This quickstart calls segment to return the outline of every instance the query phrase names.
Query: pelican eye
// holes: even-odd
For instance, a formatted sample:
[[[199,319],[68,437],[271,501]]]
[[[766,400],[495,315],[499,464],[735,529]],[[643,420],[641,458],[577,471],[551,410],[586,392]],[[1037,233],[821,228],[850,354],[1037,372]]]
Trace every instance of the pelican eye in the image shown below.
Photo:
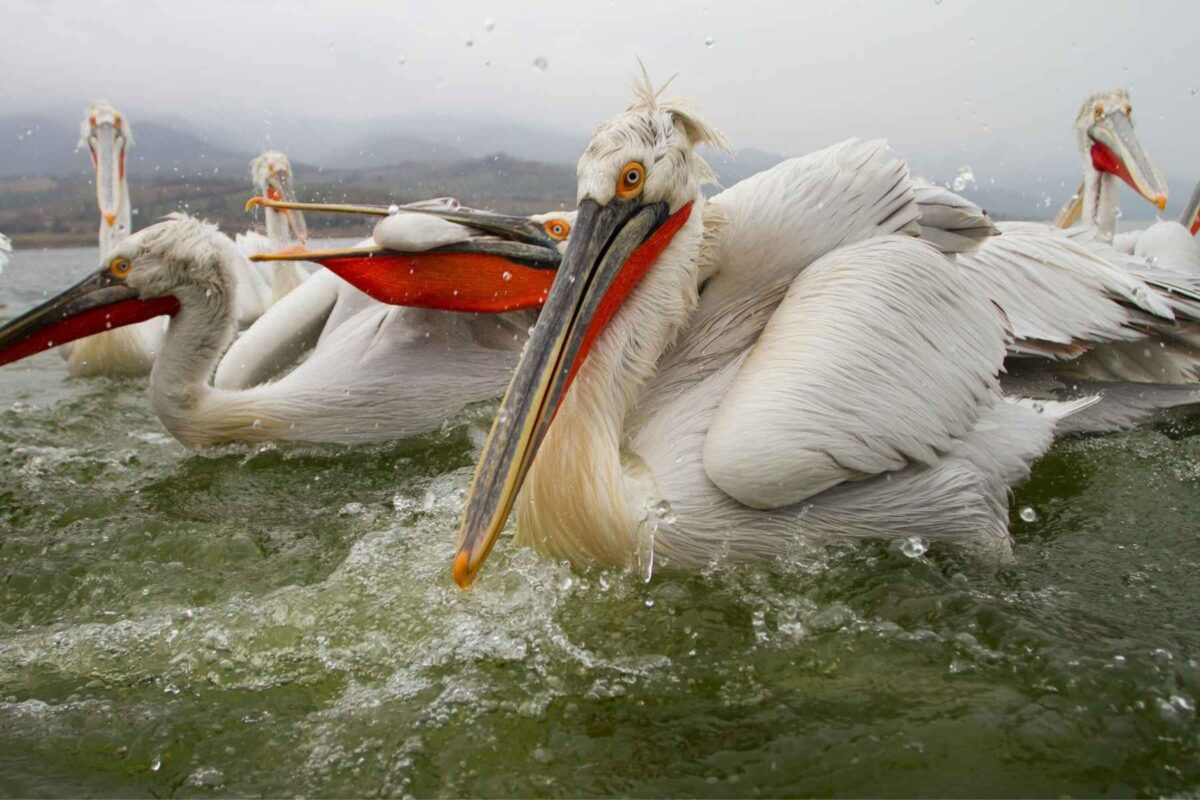
[[[130,261],[122,257],[117,257],[112,260],[109,265],[109,270],[112,275],[117,278],[123,280],[127,277],[130,271],[131,267]]]
[[[545,232],[553,239],[560,242],[564,240],[569,236],[571,228],[569,224],[563,220],[554,219],[546,221],[543,225]]]
[[[1101,105],[1096,105],[1094,111],[1094,120],[1097,121],[1101,120],[1104,116],[1104,107]]]
[[[645,175],[643,166],[637,162],[630,162],[623,167],[617,182],[616,193],[621,199],[631,199],[639,194],[643,186]]]

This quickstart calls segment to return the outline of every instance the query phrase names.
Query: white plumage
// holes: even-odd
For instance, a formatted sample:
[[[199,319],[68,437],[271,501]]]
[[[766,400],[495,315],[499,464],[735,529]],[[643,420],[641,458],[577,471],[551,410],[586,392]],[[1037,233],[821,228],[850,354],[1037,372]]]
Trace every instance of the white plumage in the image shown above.
[[[915,237],[923,230],[918,188],[881,142],[849,142],[777,166],[705,201],[698,188],[708,171],[692,150],[698,143],[721,143],[699,119],[679,106],[658,104],[645,88],[632,110],[601,127],[579,163],[580,201],[610,204],[620,163],[645,164],[644,203],[666,202],[672,214],[692,201],[693,213],[599,335],[533,457],[516,503],[517,541],[579,563],[697,565],[719,557],[772,557],[793,543],[841,537],[923,536],[1002,556],[1007,552],[1006,487],[1026,476],[1029,463],[1049,446],[1056,419],[1087,404],[1029,406],[1004,402],[998,382],[1007,336],[1003,314],[961,277],[951,257]],[[456,580],[469,581],[495,535],[507,479],[488,470],[504,458],[485,449],[460,541]],[[964,251],[991,226],[967,221],[970,207],[926,191],[932,239]],[[527,424],[511,388],[493,434]],[[531,366],[523,362],[513,387]]]
[[[79,148],[88,148],[93,161],[100,214],[99,249],[102,256],[122,241],[131,231],[131,204],[125,167],[126,152],[133,142],[132,131],[127,120],[106,100],[98,100],[88,105],[81,127]],[[140,323],[93,335],[62,346],[59,351],[67,361],[69,375],[77,376],[116,375],[139,375],[148,373],[161,346],[166,327],[166,318],[157,318]]]

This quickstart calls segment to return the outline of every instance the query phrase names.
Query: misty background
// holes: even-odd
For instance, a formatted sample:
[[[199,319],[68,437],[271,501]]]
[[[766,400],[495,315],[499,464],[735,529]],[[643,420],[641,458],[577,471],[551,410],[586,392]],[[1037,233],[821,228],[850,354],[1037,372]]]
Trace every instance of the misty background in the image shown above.
[[[639,56],[659,83],[678,73],[666,95],[693,97],[702,113],[734,142],[735,155],[712,157],[726,185],[774,163],[852,137],[886,137],[918,174],[949,185],[965,166],[975,177],[962,191],[1000,217],[1049,218],[1077,188],[1081,167],[1070,124],[1090,92],[1122,86],[1131,92],[1138,135],[1171,184],[1169,216],[1177,214],[1200,175],[1193,142],[1200,127],[1200,78],[1194,64],[1200,9],[1193,3],[976,2],[949,0],[775,4],[661,1],[525,3],[292,0],[285,2],[17,2],[5,2],[0,67],[0,229],[24,244],[54,244],[94,237],[96,216],[89,158],[75,149],[85,104],[103,96],[129,119],[136,139],[127,160],[137,228],[175,207],[213,218],[236,231],[254,222],[239,206],[251,193],[247,163],[262,148],[281,148],[293,159],[302,198],[378,202],[451,194],[472,205],[530,213],[574,204],[574,162],[596,124],[626,106]],[[1154,207],[1126,189],[1121,201],[1125,220],[1154,219]]]

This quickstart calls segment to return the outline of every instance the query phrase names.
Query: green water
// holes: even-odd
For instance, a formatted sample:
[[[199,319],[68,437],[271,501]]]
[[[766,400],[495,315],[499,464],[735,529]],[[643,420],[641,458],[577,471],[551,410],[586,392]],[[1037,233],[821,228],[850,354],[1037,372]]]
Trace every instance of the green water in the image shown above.
[[[881,545],[830,550],[819,562],[655,575],[649,583],[618,571],[574,571],[502,541],[474,591],[461,593],[449,579],[454,531],[489,409],[478,409],[422,440],[377,448],[233,447],[194,453],[173,442],[145,407],[143,381],[68,380],[58,355],[46,354],[0,372],[0,794],[10,796],[414,795],[418,796],[1131,795],[1196,794],[1200,789],[1200,595],[1200,437],[1161,429],[1059,444],[1016,495],[1013,508],[1035,508],[1037,521],[1013,520],[1017,564],[991,575],[939,548],[915,559]],[[87,269],[94,251],[21,254],[0,281],[10,314]]]

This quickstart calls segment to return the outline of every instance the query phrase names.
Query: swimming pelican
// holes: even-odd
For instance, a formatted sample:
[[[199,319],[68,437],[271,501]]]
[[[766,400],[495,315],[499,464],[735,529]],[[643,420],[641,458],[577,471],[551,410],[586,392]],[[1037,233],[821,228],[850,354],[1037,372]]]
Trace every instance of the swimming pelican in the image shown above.
[[[365,332],[395,317],[403,317],[403,327],[421,335],[437,336],[438,319],[448,328],[464,324],[458,315],[420,314],[400,311],[367,295],[329,269],[321,269],[299,290],[272,308],[236,340],[218,366],[213,383],[220,388],[247,388],[268,380],[296,362],[299,357],[351,321]],[[469,225],[495,225],[499,220],[498,234],[508,236],[525,227],[529,243],[563,247],[575,212],[538,214],[527,218],[502,217],[460,208],[456,200],[441,198],[400,207],[376,207],[287,202],[268,197],[253,199],[249,205],[265,205],[276,213],[310,211],[358,213],[381,217],[370,238],[351,249],[331,251],[284,250],[280,255],[252,255],[252,260],[296,258],[328,263],[341,270],[361,259],[361,267],[383,276],[391,269],[410,269],[403,252],[415,253],[467,243],[479,233]],[[540,306],[553,276],[545,270],[514,270],[509,263],[497,259],[491,281],[508,273],[509,297],[520,288]],[[472,325],[499,325],[516,333],[510,349],[519,350],[537,313],[516,309],[493,321],[475,320]],[[449,354],[439,369],[442,373],[475,369],[470,361],[458,362]],[[444,287],[451,297],[460,283],[470,280],[482,262],[468,263],[469,272],[457,276],[455,286]],[[498,396],[506,386],[509,375],[499,375],[492,396]],[[411,211],[445,211],[446,218]],[[411,299],[395,296],[387,300],[407,304]],[[514,303],[526,309],[531,303]]]
[[[1119,192],[1118,179],[1124,181],[1140,195],[1164,210],[1167,202],[1167,185],[1162,173],[1146,154],[1135,134],[1132,119],[1132,105],[1128,94],[1122,90],[1092,94],[1081,106],[1073,126],[1082,160],[1083,176],[1080,188],[1055,219],[1054,224],[1061,228],[1069,228],[1081,222],[1101,241],[1113,243],[1118,215]]]
[[[231,241],[210,224],[176,214],[125,239],[103,257],[99,272],[0,328],[0,365],[110,326],[117,327],[162,314],[171,316],[163,348],[153,367],[149,387],[151,405],[169,432],[187,446],[274,439],[311,442],[354,443],[389,440],[426,432],[471,402],[497,396],[516,362],[518,331],[501,315],[453,314],[413,307],[388,315],[355,316],[321,341],[309,358],[278,381],[240,391],[211,387],[207,379],[235,331],[233,268],[243,259]],[[505,281],[495,265],[504,264],[510,272],[554,268],[560,257],[554,241],[522,242],[525,220],[516,219],[510,239],[499,235],[503,225],[490,225],[491,235],[467,237],[425,253],[405,253],[400,258],[406,266],[380,272],[359,254],[328,264],[373,297],[475,311],[490,309],[507,298],[520,305],[521,280]],[[455,275],[483,265],[474,282],[460,282]],[[484,227],[497,217],[479,212]],[[400,217],[390,227],[404,227]],[[386,252],[370,256],[385,261]]]
[[[237,280],[246,282],[248,290],[238,294],[238,321],[243,326],[251,324],[270,308],[308,278],[308,272],[299,264],[292,261],[279,260],[274,263],[269,272],[248,265],[237,274]],[[266,236],[252,230],[235,235],[235,243],[241,253],[246,256],[304,246],[308,240],[307,226],[302,212],[268,207],[265,211]],[[279,201],[295,200],[293,171],[287,156],[279,151],[266,151],[254,159],[250,166],[253,183],[260,195]]]
[[[699,188],[712,174],[694,150],[700,144],[723,148],[725,139],[684,105],[659,102],[647,81],[630,109],[597,129],[578,164],[578,218],[558,276],[503,401],[477,468],[460,532],[453,576],[461,586],[472,581],[516,503],[517,542],[578,563],[696,566],[720,557],[757,558],[776,556],[797,540],[922,536],[1004,556],[1008,551],[1006,488],[1027,475],[1030,462],[1048,448],[1057,418],[1082,407],[1005,402],[998,385],[1007,334],[1000,312],[960,277],[950,257],[918,238],[923,220],[906,167],[878,142],[852,141],[776,166],[706,201]]]
[[[126,152],[133,142],[132,131],[127,120],[106,100],[97,100],[88,106],[81,128],[79,148],[88,147],[93,163],[98,204],[101,216],[99,231],[99,248],[101,253],[107,253],[131,232],[131,210],[126,171]],[[67,360],[69,374],[76,376],[92,376],[108,374],[138,375],[149,372],[166,330],[166,319],[150,319],[139,324],[101,332],[66,345],[60,351]]]

